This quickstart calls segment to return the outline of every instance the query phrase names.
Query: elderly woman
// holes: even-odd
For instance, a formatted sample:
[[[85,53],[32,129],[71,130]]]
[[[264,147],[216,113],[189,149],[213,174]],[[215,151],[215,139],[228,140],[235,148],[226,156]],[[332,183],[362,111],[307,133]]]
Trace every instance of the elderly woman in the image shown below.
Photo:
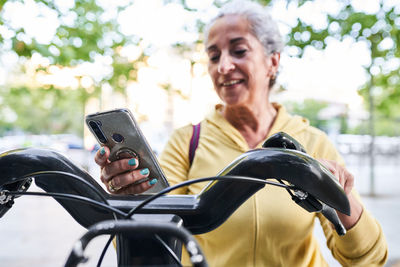
[[[193,164],[189,164],[189,145],[192,134],[192,125],[175,130],[160,157],[160,162],[171,184],[175,184],[190,179],[215,175],[239,155],[251,149],[259,147],[268,137],[277,132],[284,131],[299,141],[310,155],[321,160],[340,182],[349,198],[351,209],[351,216],[338,213],[340,219],[347,230],[346,236],[338,236],[327,220],[319,214],[309,213],[293,203],[285,191],[274,187],[265,187],[248,200],[221,226],[215,230],[197,237],[211,266],[327,266],[313,233],[314,219],[318,217],[327,239],[327,244],[335,258],[343,265],[360,266],[384,265],[387,257],[387,247],[381,227],[362,205],[353,191],[353,176],[345,169],[343,160],[325,134],[315,128],[311,127],[306,119],[288,114],[283,106],[269,101],[269,94],[278,72],[282,42],[277,26],[263,7],[255,3],[242,1],[227,4],[220,10],[220,14],[207,27],[205,44],[209,60],[208,70],[213,82],[215,89],[223,104],[217,105],[214,111],[201,122],[201,133]],[[140,193],[152,186],[146,183],[130,185],[135,181],[148,175],[145,171],[137,169],[138,164],[137,160],[124,159],[111,163],[107,160],[109,153],[108,148],[103,148],[96,155],[95,160],[102,167],[101,178],[108,187],[117,188],[122,187],[117,193]],[[177,192],[183,194],[196,194],[203,188],[204,184],[195,184]]]

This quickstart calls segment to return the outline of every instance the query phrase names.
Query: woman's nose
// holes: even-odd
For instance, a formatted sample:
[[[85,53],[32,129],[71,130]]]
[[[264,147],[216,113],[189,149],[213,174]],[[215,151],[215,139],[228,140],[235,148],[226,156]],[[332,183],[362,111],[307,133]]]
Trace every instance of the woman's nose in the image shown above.
[[[226,74],[233,70],[235,67],[233,62],[230,56],[228,55],[221,55],[220,60],[218,66],[218,72],[221,74]]]

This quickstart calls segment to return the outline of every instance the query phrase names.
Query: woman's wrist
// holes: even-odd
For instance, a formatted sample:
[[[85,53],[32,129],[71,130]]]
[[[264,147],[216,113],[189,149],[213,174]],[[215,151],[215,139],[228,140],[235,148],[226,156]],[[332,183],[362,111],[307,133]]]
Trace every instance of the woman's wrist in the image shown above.
[[[338,212],[338,216],[346,230],[348,230],[352,228],[359,220],[363,211],[363,207],[356,197],[355,199],[354,194],[350,193],[351,194],[347,195],[349,200],[351,213],[349,217],[348,215]]]

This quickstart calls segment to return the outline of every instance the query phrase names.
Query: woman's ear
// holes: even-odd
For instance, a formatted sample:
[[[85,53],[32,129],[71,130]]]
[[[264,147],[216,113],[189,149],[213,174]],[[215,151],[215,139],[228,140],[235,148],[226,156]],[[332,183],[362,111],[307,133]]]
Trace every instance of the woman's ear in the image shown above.
[[[270,69],[269,73],[270,77],[276,76],[276,75],[278,71],[280,60],[280,53],[276,52],[274,52],[268,57],[270,68]]]

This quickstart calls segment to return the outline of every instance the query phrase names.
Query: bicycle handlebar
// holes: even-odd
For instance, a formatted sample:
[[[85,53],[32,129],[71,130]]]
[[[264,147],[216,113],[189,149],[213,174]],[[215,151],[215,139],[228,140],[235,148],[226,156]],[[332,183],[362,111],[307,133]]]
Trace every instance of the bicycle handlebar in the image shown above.
[[[304,148],[294,139],[283,133],[278,133],[270,138],[264,143],[263,148],[249,151],[240,156],[227,166],[214,178],[204,178],[203,180],[218,179],[211,182],[197,195],[163,195],[152,198],[148,195],[110,195],[85,171],[57,152],[45,149],[38,149],[32,148],[9,151],[0,155],[0,218],[4,215],[11,207],[18,192],[25,192],[29,187],[34,176],[36,185],[49,193],[63,206],[78,223],[87,228],[115,217],[123,218],[129,212],[133,211],[144,214],[152,221],[156,214],[173,215],[182,220],[183,226],[193,234],[199,234],[211,231],[220,225],[245,201],[264,186],[268,179],[276,179],[283,184],[275,184],[286,188],[294,201],[309,212],[321,212],[327,219],[333,223],[338,234],[342,235],[346,232],[337,215],[335,209],[349,216],[350,208],[346,195],[334,176],[320,163],[306,154]],[[119,235],[119,240],[121,255],[128,255],[135,246],[142,236],[140,234],[136,237]],[[79,196],[79,200],[90,200],[88,205],[78,205],[66,197],[72,195]],[[132,258],[118,258],[120,264],[133,262]],[[252,177],[252,183],[245,181],[243,177]],[[179,247],[175,241],[171,240],[173,247]],[[98,202],[105,204],[95,206],[89,205]],[[140,260],[146,260],[147,255],[142,255]],[[144,201],[152,199],[150,203],[143,205]],[[149,256],[154,257],[154,253]]]
[[[264,148],[250,151],[240,156],[223,170],[219,175],[232,175],[252,177],[262,179],[275,178],[285,180],[299,189],[307,193],[320,201],[337,210],[346,214],[350,213],[348,200],[343,190],[335,179],[321,164],[304,153],[296,150],[276,148]],[[0,191],[6,190],[24,182],[19,179],[41,171],[61,171],[71,173],[82,178],[98,191],[77,180],[65,179],[55,174],[45,178],[38,175],[35,179],[36,184],[45,191],[50,192],[68,193],[82,196],[102,202],[106,199],[110,205],[123,211],[128,211],[140,204],[149,195],[134,195],[126,196],[110,195],[86,172],[60,154],[51,150],[30,148],[32,149],[16,150],[0,155]],[[185,227],[194,234],[204,233],[212,230],[221,224],[245,201],[265,185],[259,184],[252,184],[240,181],[217,181],[210,183],[199,195],[168,195],[162,196],[141,209],[138,213],[159,214],[176,214],[183,219]],[[113,219],[112,213],[86,205],[77,205],[68,200],[58,199],[56,200],[67,210],[76,221],[86,228],[98,222]],[[3,203],[0,207],[0,214],[4,214],[10,207]],[[322,211],[322,205],[316,207],[306,210],[310,211]],[[307,206],[310,198],[301,200]]]

